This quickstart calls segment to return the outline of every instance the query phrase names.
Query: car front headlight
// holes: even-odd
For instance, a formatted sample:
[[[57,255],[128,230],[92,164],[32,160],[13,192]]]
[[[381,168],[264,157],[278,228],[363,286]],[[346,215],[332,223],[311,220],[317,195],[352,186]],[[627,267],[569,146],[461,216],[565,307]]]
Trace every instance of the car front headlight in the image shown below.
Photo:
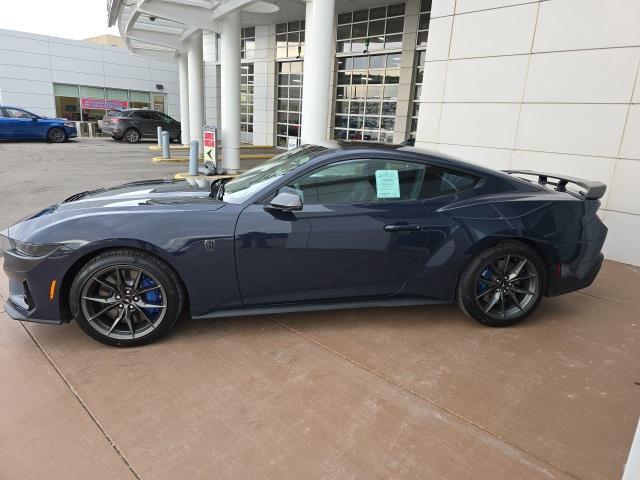
[[[2,251],[10,251],[15,249],[15,246],[13,242],[6,234],[6,229],[4,232],[0,233],[0,246]]]
[[[25,257],[44,257],[49,255],[58,250],[69,250],[64,245],[58,244],[36,244],[13,239],[7,236],[5,232],[0,233],[0,241],[3,252],[12,252]]]
[[[74,128],[75,130],[76,127],[74,122],[66,122],[64,123],[65,127],[72,128]]]

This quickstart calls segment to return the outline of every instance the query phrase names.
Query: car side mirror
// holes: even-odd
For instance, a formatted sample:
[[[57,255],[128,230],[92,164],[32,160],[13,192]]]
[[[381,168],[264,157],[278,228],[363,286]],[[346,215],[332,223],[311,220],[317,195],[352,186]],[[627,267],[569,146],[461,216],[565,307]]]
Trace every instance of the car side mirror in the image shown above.
[[[34,122],[38,121],[39,117],[35,116],[33,116],[31,118],[33,122],[34,120]]]
[[[264,207],[267,209],[281,211],[291,211],[302,210],[303,206],[302,200],[300,196],[294,193],[288,192],[281,192],[275,196],[269,204]]]

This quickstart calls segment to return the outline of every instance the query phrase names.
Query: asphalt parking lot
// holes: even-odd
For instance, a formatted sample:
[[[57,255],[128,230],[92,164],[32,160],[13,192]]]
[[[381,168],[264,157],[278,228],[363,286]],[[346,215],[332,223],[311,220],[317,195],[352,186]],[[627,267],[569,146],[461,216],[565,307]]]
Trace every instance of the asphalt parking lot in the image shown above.
[[[608,261],[593,286],[584,291],[544,300],[539,310],[521,325],[507,329],[493,329],[476,324],[453,307],[440,306],[308,313],[198,321],[184,319],[170,337],[149,346],[124,350],[106,347],[86,337],[75,324],[51,326],[14,322],[0,309],[0,479],[90,479],[261,478],[284,479],[620,479],[640,412],[640,269]],[[0,143],[0,229],[30,213],[82,190],[142,179],[171,177],[185,166],[152,164],[147,144],[130,146],[113,140],[78,140],[64,145]],[[0,274],[0,296],[7,297],[7,279]]]

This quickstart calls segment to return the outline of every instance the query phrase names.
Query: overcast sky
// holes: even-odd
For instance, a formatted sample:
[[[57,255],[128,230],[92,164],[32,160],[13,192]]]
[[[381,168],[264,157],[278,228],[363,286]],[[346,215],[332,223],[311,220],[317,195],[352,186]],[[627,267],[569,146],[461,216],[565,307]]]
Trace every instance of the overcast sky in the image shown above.
[[[105,34],[119,35],[116,28],[107,29],[107,0],[0,0],[0,29],[7,29],[74,39],[80,39]]]

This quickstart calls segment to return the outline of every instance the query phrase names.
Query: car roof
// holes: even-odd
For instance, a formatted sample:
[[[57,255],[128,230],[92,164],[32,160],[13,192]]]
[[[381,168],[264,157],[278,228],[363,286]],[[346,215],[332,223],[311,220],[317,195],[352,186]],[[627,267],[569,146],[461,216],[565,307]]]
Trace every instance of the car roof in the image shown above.
[[[505,176],[502,178],[512,178],[508,174],[448,155],[438,151],[419,147],[415,147],[399,144],[390,144],[370,142],[362,142],[340,141],[328,140],[330,141],[318,142],[317,145],[327,149],[327,154],[343,151],[346,152],[373,153],[378,152],[399,153],[397,154],[408,153],[413,157],[427,161],[434,161],[439,164],[461,169],[474,171],[482,175],[492,175]]]

